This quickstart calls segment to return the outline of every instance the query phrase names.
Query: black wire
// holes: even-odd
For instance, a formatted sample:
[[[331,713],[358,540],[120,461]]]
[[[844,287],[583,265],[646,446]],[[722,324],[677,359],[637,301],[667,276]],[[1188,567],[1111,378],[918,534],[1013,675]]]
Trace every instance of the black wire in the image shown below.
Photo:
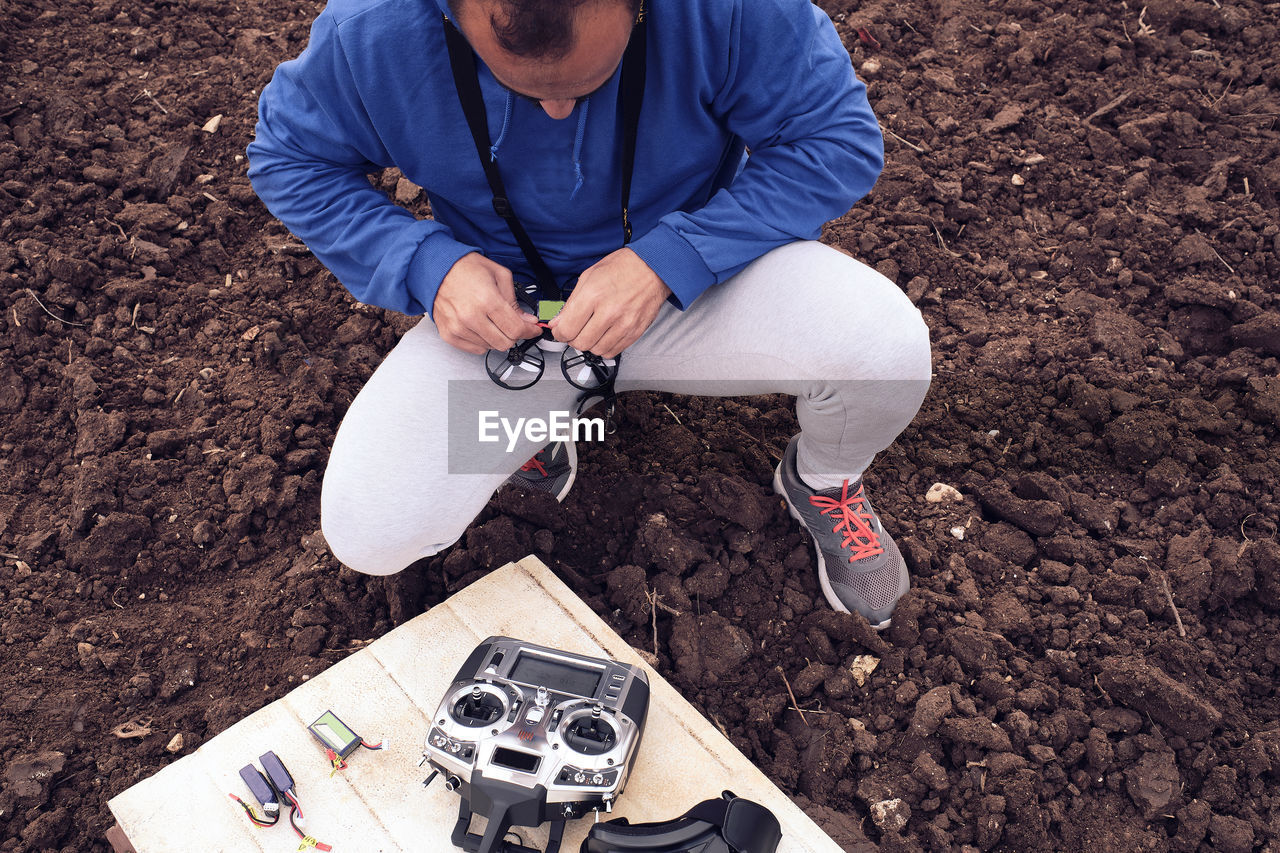
[[[306,838],[306,833],[295,823],[295,814],[297,811],[296,801],[290,808],[289,821],[294,830],[300,838]]]

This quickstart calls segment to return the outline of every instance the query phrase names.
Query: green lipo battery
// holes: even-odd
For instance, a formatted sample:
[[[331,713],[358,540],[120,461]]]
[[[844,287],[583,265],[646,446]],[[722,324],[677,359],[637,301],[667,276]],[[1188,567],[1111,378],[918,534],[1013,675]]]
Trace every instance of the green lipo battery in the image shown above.
[[[308,727],[309,731],[326,746],[331,749],[341,758],[345,758],[361,745],[361,738],[348,727],[331,711],[327,711]]]
[[[540,300],[538,304],[538,319],[542,322],[548,322],[556,316],[564,307],[566,301],[546,300]]]

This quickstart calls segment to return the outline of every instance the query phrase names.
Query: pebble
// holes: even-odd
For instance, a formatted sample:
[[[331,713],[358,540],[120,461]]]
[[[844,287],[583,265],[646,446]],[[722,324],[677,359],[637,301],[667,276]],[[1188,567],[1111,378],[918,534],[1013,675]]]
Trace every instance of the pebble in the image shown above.
[[[905,827],[909,821],[911,813],[910,807],[900,798],[896,798],[873,803],[870,807],[870,812],[873,822],[883,831],[889,833],[898,833]]]
[[[952,486],[941,482],[937,482],[930,486],[925,495],[926,501],[930,503],[939,503],[947,500],[954,501],[961,500],[962,496],[960,492]]]
[[[165,747],[167,752],[174,753],[180,752],[184,748],[185,742],[184,735],[180,732],[175,734]]]
[[[859,655],[850,663],[849,668],[854,680],[858,687],[863,687],[867,679],[880,663],[879,659],[870,655]]]

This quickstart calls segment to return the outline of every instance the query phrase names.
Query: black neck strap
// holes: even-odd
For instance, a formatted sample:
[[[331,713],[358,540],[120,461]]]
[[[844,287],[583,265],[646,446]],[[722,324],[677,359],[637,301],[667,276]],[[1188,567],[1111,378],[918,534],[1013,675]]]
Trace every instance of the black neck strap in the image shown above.
[[[487,118],[477,72],[477,59],[469,44],[449,19],[442,14],[447,47],[458,97],[493,197],[493,209],[506,223],[537,278],[540,298],[558,300],[562,295],[555,278],[517,217],[507,196],[498,166],[491,154]],[[632,233],[629,211],[629,201],[640,113],[644,94],[646,50],[646,11],[643,1],[623,58],[619,86],[619,116],[623,134],[621,203],[624,246],[631,241]]]

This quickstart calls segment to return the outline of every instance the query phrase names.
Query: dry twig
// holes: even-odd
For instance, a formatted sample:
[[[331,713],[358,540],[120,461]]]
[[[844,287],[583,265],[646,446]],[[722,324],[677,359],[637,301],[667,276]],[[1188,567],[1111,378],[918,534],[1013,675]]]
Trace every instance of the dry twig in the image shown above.
[[[880,125],[882,131],[918,153],[922,154],[926,153],[925,149],[917,145],[910,142],[883,125]]]
[[[939,245],[942,250],[953,257],[960,257],[960,254],[950,249],[947,245],[939,229],[936,225],[932,225]]]
[[[163,113],[167,115],[168,111],[155,97],[148,89],[144,89],[142,94],[148,97]]]
[[[1155,37],[1155,29],[1144,20],[1148,9],[1145,5],[1141,10],[1138,21],[1139,27],[1137,34],[1138,36]]]
[[[799,714],[803,723],[807,726],[809,725],[804,710],[800,708],[797,700],[783,668],[780,665],[775,667],[776,670],[781,677],[787,690],[789,697],[791,698],[792,706]]]
[[[87,323],[66,320],[52,313],[41,301],[31,288],[25,288],[26,293],[31,296],[44,311],[48,315],[58,321],[67,325],[78,326],[82,327]],[[16,311],[15,316],[16,319]]]
[[[1178,610],[1174,602],[1166,576],[1162,575],[1161,580],[1165,594],[1176,623],[1180,636],[1185,638],[1187,634]]]
[[[653,653],[655,660],[658,659],[658,641],[656,619],[659,595],[655,589],[652,593],[646,588],[645,592],[646,598],[650,604],[653,645]]]
[[[1215,256],[1228,270],[1231,274],[1235,275],[1235,270],[1228,264],[1211,244],[1208,245],[1211,251]],[[1197,228],[1196,233],[1203,235]],[[1205,236],[1206,243],[1208,243],[1208,238]]]
[[[1131,96],[1131,92],[1125,92],[1089,115],[1083,122],[1087,124],[1097,119],[1109,114],[1125,103]]]

